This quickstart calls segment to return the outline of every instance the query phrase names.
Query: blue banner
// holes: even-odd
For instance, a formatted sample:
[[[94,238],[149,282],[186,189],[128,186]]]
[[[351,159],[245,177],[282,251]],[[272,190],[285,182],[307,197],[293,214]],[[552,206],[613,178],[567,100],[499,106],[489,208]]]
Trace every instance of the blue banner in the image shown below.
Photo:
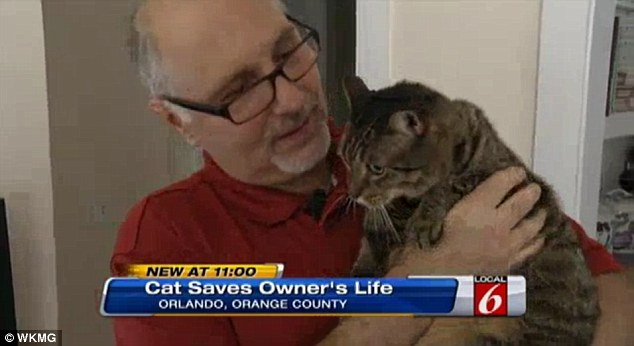
[[[401,278],[361,279],[349,278],[281,278],[259,279],[156,278],[111,278],[105,284],[100,313],[104,316],[207,316],[300,315],[304,316],[329,315],[339,316],[364,315],[487,316],[522,316],[526,311],[526,279],[521,276],[411,276],[407,279]]]
[[[440,277],[436,278],[353,279],[349,278],[326,279],[322,278],[300,279],[289,278],[277,279],[164,279],[138,278],[111,278],[105,284],[101,310],[103,316],[199,315],[339,315],[352,315],[356,314],[373,315],[451,315],[455,307],[460,277]]]

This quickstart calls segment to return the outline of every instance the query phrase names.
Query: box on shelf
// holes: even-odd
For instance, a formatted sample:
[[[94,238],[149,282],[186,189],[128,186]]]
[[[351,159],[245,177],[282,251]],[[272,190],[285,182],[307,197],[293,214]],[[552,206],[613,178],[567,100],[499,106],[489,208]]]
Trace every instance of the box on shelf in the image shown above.
[[[598,241],[609,250],[615,253],[634,253],[634,195],[620,189],[606,193],[600,201],[599,214],[597,229]]]
[[[607,114],[616,113],[630,112],[634,111],[634,15],[628,14],[615,17],[610,68],[610,83],[608,93],[608,107]]]

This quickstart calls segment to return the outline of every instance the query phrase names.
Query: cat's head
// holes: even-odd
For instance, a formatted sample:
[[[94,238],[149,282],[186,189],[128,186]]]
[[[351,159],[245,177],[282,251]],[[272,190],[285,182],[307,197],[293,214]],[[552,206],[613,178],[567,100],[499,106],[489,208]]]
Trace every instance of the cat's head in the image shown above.
[[[389,87],[375,91],[369,89],[359,77],[349,77],[344,79],[344,86],[351,110],[350,120],[340,145],[340,153],[349,170],[349,193],[352,198],[369,207],[380,207],[399,197],[415,198],[421,195],[449,174],[454,158],[454,151],[461,129],[458,112],[453,102],[443,95],[421,84],[406,82],[401,82]]]

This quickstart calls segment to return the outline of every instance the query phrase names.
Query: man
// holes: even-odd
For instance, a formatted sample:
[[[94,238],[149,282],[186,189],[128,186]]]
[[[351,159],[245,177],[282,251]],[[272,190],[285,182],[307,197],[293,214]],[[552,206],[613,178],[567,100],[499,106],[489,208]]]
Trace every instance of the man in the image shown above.
[[[181,133],[192,144],[205,150],[205,167],[191,177],[143,198],[130,212],[120,231],[111,264],[113,275],[125,275],[125,265],[132,263],[285,263],[286,277],[346,277],[358,254],[361,234],[361,213],[346,213],[342,203],[346,193],[346,170],[333,150],[339,134],[329,123],[320,78],[315,63],[319,50],[318,34],[309,27],[285,15],[278,0],[234,0],[188,1],[152,0],[140,8],[135,18],[135,45],[142,77],[152,96],[148,106]],[[524,178],[522,170],[512,169],[496,174],[451,210],[445,222],[446,235],[437,250],[429,253],[416,252],[387,275],[396,276],[434,271],[444,273],[505,272],[539,250],[544,240],[533,238],[545,221],[543,213],[531,219],[523,219],[540,195],[537,187],[522,190],[498,207],[500,200]],[[434,325],[429,318],[349,318],[339,324],[337,318],[241,318],[115,318],[117,345],[216,345],[409,344]],[[593,248],[593,244],[580,232],[588,262],[596,275],[618,270],[608,254]],[[617,292],[621,286],[601,279],[609,275],[598,277],[606,319],[619,316],[613,298],[604,294]],[[321,189],[327,191],[323,210],[312,212],[308,206],[312,192]],[[602,323],[600,338],[613,334],[609,323]]]

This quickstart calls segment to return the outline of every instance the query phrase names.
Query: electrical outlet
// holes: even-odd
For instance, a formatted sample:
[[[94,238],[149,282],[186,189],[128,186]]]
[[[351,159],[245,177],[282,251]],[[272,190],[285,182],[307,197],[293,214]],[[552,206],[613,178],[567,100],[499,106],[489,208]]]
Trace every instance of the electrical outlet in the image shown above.
[[[106,206],[104,205],[91,205],[90,208],[89,223],[101,223],[105,221],[106,217]]]

